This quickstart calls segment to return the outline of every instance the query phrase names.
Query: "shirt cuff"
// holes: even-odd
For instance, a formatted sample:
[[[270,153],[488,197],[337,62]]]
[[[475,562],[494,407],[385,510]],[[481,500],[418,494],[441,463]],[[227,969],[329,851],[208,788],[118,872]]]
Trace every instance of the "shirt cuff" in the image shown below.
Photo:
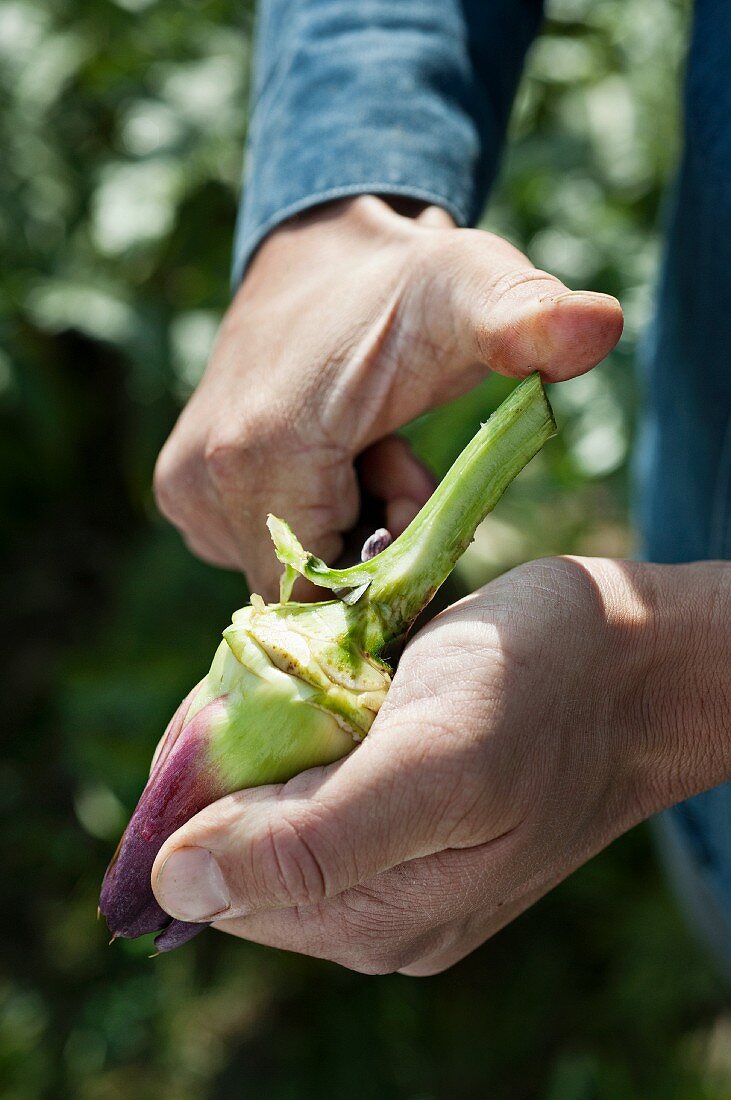
[[[505,119],[478,85],[460,5],[446,0],[424,6],[423,0],[358,0],[357,4],[337,2],[289,4],[289,21],[279,0],[270,0],[262,6],[263,19],[258,34],[258,70],[249,133],[243,196],[234,245],[233,280],[237,284],[264,236],[295,214],[324,202],[365,193],[404,196],[444,207],[459,225],[473,224],[480,214],[488,179],[494,175]]]
[[[234,248],[234,255],[232,269],[232,284],[238,286],[249,263],[260,244],[274,229],[298,214],[322,204],[360,195],[400,196],[440,207],[449,213],[458,226],[468,226],[471,220],[466,207],[458,205],[446,192],[417,186],[413,184],[379,180],[362,180],[341,183],[328,189],[303,195],[289,205],[272,212],[268,219],[258,224],[248,226],[243,216],[238,219]]]

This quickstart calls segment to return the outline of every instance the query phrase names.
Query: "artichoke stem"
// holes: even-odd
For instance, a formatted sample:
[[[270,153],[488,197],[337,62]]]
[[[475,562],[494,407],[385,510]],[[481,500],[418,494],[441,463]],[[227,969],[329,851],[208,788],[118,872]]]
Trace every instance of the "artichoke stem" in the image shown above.
[[[351,575],[345,582],[363,583],[368,573],[370,582],[362,599],[368,606],[365,646],[367,652],[378,653],[386,644],[403,636],[417,616],[448,576],[471,541],[479,524],[494,507],[510,483],[556,431],[555,421],[539,375],[533,374],[519,384],[482,427],[457,459],[431,497],[401,536],[374,558],[341,573]]]

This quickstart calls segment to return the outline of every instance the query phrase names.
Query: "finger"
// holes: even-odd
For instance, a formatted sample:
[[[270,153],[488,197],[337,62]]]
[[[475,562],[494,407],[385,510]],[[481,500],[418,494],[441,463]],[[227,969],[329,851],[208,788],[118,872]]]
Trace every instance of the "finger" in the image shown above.
[[[545,895],[548,887],[543,886],[527,891],[495,908],[491,907],[479,910],[465,918],[456,918],[442,929],[441,940],[434,950],[424,952],[421,956],[408,961],[397,969],[402,974],[413,977],[427,977],[436,975],[456,964],[513,921]]]
[[[217,921],[215,926],[218,930],[269,946],[331,961],[361,972],[376,973],[391,972],[452,947],[453,941],[450,931],[457,921],[463,923],[482,906],[485,891],[484,852],[482,848],[446,851],[398,866],[365,883],[320,904],[258,913],[246,917]]]
[[[536,269],[525,256],[508,243],[488,233],[466,231],[453,238],[445,236],[444,277],[448,278],[453,317],[460,336],[462,354],[476,367],[480,364],[503,374],[520,377],[537,370],[549,381],[559,381],[584,373],[603,359],[616,344],[622,332],[623,318],[620,303],[610,295],[581,290],[572,291],[553,275]],[[443,238],[436,237],[433,247],[439,247]]]
[[[415,220],[418,224],[426,228],[447,229],[454,229],[456,224],[453,218],[447,211],[440,207],[431,204],[418,214]]]
[[[411,499],[420,506],[428,500],[436,485],[436,479],[415,454],[409,442],[400,436],[391,435],[370,446],[360,458],[359,467],[363,489],[384,502],[399,498]]]
[[[190,551],[197,557],[208,564],[224,569],[241,570],[241,564],[240,560],[233,550],[228,548],[228,545],[218,545],[208,539],[200,537],[196,534],[188,534],[181,532],[183,540]]]
[[[353,464],[340,453],[310,449],[296,450],[291,440],[286,450],[283,436],[278,450],[264,432],[247,445],[232,432],[231,438],[208,449],[207,467],[218,501],[218,508],[229,520],[250,587],[268,600],[276,599],[282,567],[277,559],[267,531],[266,522],[269,512],[279,516],[291,526],[306,549],[329,562],[338,560],[343,544],[342,534],[355,524],[359,507],[359,492]]]
[[[502,791],[499,800],[490,800],[490,769],[482,726],[491,707],[500,705],[501,675],[497,669],[487,688],[465,668],[464,651],[444,645],[435,647],[437,658],[424,662],[406,652],[386,704],[363,745],[336,766],[306,772],[283,786],[244,791],[226,797],[195,816],[162,847],[153,870],[153,887],[163,908],[180,919],[203,920],[224,912],[230,917],[262,910],[313,903],[335,895],[399,863],[451,847],[467,847],[501,835],[513,827],[523,811],[519,800]],[[434,683],[447,685],[435,699]],[[410,701],[398,705],[404,690]]]
[[[395,538],[399,536],[413,520],[420,510],[420,505],[408,498],[397,498],[386,503],[386,527],[390,534]]]
[[[154,472],[153,488],[159,510],[180,532],[193,553],[209,563],[226,568],[240,569],[243,563],[230,526],[211,490],[199,451],[179,436],[177,427],[159,455]]]
[[[267,515],[272,513],[286,520],[306,549],[329,564],[339,561],[344,545],[343,537],[339,530],[328,529],[318,521],[317,517],[300,506],[295,507],[285,495],[274,494],[269,505],[250,512],[251,522],[240,535],[241,551],[245,564],[244,568],[249,590],[260,595],[268,602],[275,602],[279,597],[279,583],[283,568],[275,554],[266,525]],[[306,602],[331,598],[327,591],[301,578],[297,578],[291,597],[297,601]],[[259,531],[258,538],[254,537],[253,531]]]
[[[392,434],[369,447],[360,459],[359,466],[361,484],[369,494],[385,503],[386,526],[393,537],[397,537],[405,529],[434,491],[436,479],[415,454],[409,442],[401,437]]]
[[[540,885],[528,885],[514,867],[521,867],[520,852],[524,842],[518,830],[493,842],[465,850],[449,850],[402,864],[365,883],[318,905],[279,910],[215,922],[216,929],[260,944],[328,960],[365,973],[399,972],[413,976],[429,976],[451,966],[503,928],[545,894],[558,880],[542,880]]]

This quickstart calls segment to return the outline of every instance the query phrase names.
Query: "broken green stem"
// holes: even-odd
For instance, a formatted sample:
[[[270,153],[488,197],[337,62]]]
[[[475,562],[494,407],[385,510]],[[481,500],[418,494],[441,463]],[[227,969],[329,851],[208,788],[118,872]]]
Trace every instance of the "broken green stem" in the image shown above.
[[[450,574],[484,517],[494,508],[507,486],[556,431],[554,418],[539,376],[535,373],[519,384],[464,449],[426,504],[403,533],[390,546],[370,560],[346,569],[331,569],[303,549],[285,524],[271,516],[270,527],[279,558],[286,564],[283,599],[295,573],[301,573],[319,586],[335,589],[349,608],[350,631],[360,633],[364,651],[375,655],[390,642],[400,638]]]

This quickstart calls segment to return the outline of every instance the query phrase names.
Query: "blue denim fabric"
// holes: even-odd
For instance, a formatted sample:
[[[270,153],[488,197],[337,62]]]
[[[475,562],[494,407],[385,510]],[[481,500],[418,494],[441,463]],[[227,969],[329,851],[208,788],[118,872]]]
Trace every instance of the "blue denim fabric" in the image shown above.
[[[327,200],[367,192],[408,196],[444,206],[459,224],[475,223],[495,173],[509,112],[525,54],[541,19],[541,0],[262,0],[258,16],[255,75],[243,198],[234,247],[234,283],[238,282],[252,253],[268,232],[297,212]]]
[[[685,148],[673,196],[656,316],[648,346],[646,382],[646,419],[639,452],[640,520],[648,560],[675,562],[714,558],[731,560],[731,6],[727,0],[697,0],[685,91]],[[725,784],[666,811],[659,827],[682,890],[704,895],[707,912],[714,898],[719,911],[708,922],[695,910],[718,954],[724,954],[731,972],[731,784]]]
[[[541,0],[262,0],[258,24],[256,73],[242,207],[236,234],[234,276],[237,282],[256,247],[270,230],[296,212],[333,198],[367,192],[401,194],[443,205],[461,225],[477,220],[496,170],[508,114],[526,50],[540,23]],[[731,556],[731,0],[697,0],[686,84],[686,146],[673,197],[656,317],[649,344],[645,425],[640,447],[641,525],[648,559],[673,562]],[[691,905],[719,908],[709,924],[722,929],[731,971],[731,784],[691,799],[662,816],[666,852]]]

